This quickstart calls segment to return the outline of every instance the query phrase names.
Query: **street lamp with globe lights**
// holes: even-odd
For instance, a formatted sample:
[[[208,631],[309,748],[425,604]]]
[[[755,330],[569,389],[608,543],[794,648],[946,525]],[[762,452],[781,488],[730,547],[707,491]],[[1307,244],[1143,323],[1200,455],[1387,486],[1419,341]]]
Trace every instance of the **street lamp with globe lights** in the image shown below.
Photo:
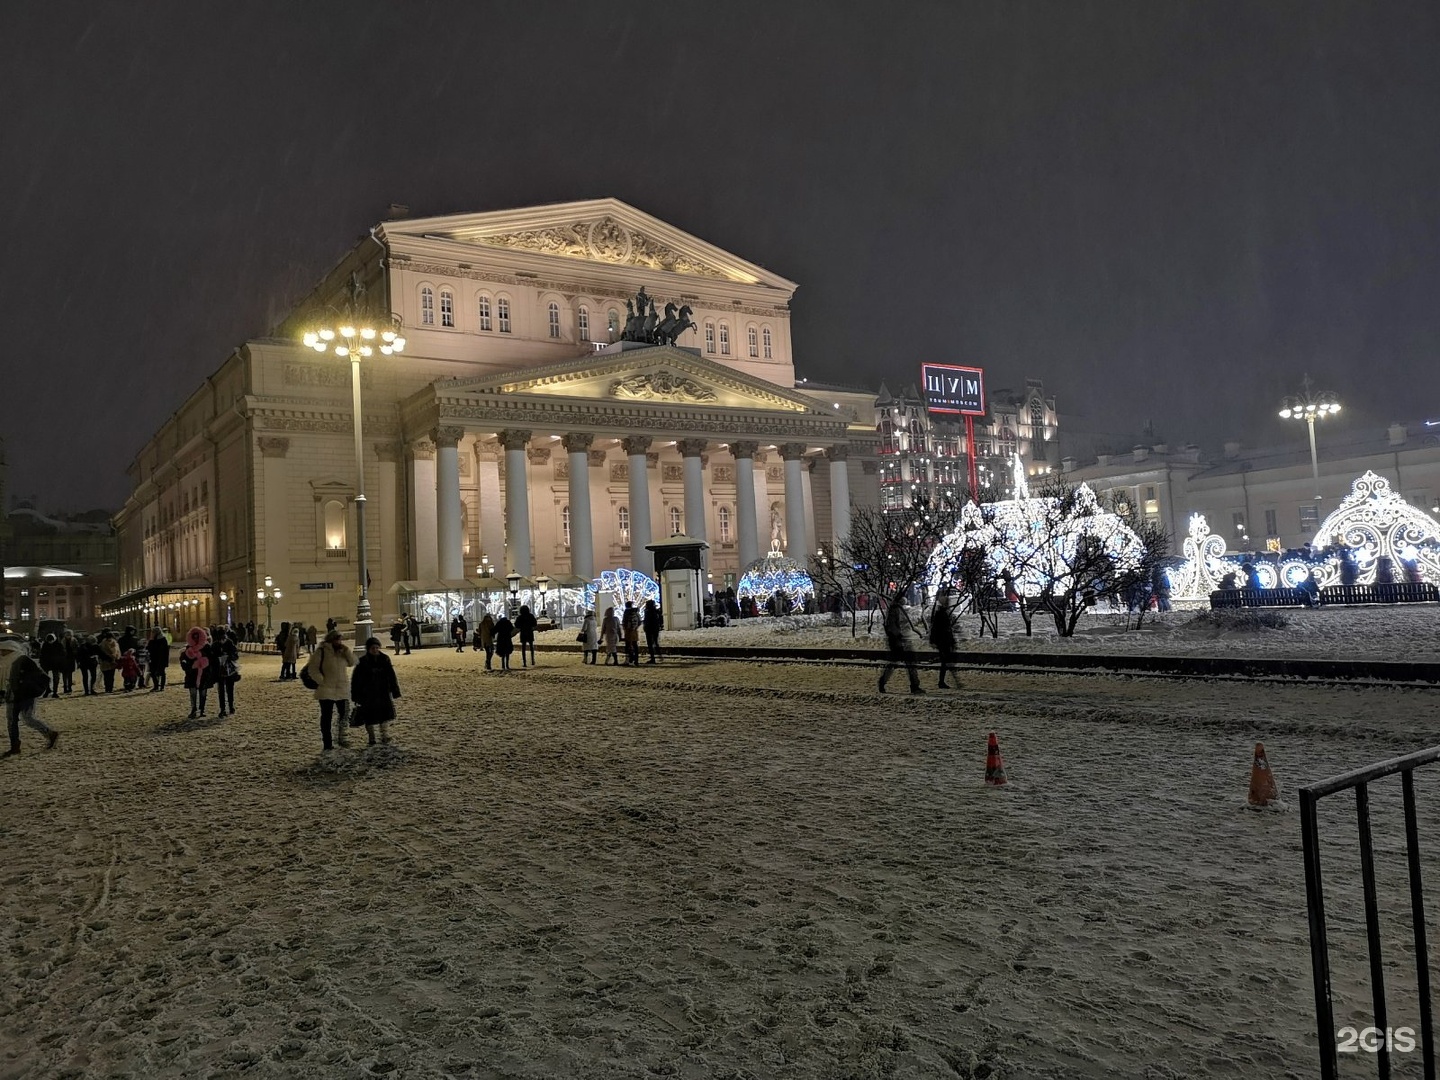
[[[521,575],[517,572],[511,571],[506,577],[509,587],[511,602],[511,614],[518,612],[519,602],[519,595]]]
[[[539,614],[541,618],[547,618],[546,610],[547,594],[550,581],[549,577],[543,573],[538,575],[535,580],[539,593],[540,607],[541,609]]]
[[[266,574],[264,587],[257,590],[257,600],[265,606],[267,612],[265,634],[268,641],[272,630],[272,621],[271,617],[273,605],[282,599],[282,593],[280,589],[274,587],[272,578]]]
[[[1308,428],[1313,480],[1316,488],[1315,500],[1319,501],[1322,497],[1319,491],[1318,464],[1315,430],[1315,420],[1340,412],[1341,406],[1335,393],[1331,391],[1314,391],[1310,378],[1307,373],[1303,380],[1301,394],[1284,398],[1279,414],[1282,418],[1306,421]]]
[[[368,595],[369,584],[365,514],[366,505],[362,432],[361,362],[378,352],[386,356],[402,353],[406,343],[396,316],[378,318],[362,310],[365,291],[355,274],[352,278],[349,300],[345,310],[336,313],[333,321],[306,332],[302,338],[303,345],[319,353],[328,353],[350,360],[356,473],[356,519],[358,566],[358,597],[355,621],[356,646],[361,646],[372,634],[373,618]]]

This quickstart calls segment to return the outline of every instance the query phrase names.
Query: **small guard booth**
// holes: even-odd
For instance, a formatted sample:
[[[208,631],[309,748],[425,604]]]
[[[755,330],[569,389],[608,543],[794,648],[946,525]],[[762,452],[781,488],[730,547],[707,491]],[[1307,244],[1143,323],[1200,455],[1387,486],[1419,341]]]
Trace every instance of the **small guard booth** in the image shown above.
[[[666,630],[688,630],[700,626],[703,613],[702,579],[704,571],[704,553],[709,547],[707,542],[682,534],[675,534],[668,539],[647,545],[647,550],[654,552],[656,576],[660,588],[664,626]]]

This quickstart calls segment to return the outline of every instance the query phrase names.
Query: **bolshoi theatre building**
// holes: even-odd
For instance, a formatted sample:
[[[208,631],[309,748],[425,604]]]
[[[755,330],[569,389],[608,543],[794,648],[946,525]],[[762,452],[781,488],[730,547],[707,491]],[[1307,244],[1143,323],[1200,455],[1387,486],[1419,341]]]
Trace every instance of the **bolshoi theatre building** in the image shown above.
[[[451,588],[507,575],[589,581],[605,570],[627,566],[654,575],[648,544],[682,533],[707,543],[704,584],[721,590],[774,545],[800,562],[846,532],[854,505],[879,505],[881,447],[873,392],[821,388],[796,379],[789,314],[796,284],[620,202],[607,199],[499,212],[385,221],[371,230],[272,334],[238,347],[139,451],[129,468],[133,491],[117,517],[122,595],[105,609],[113,620],[185,626],[195,623],[348,620],[354,615],[359,569],[356,446],[350,361],[306,347],[305,332],[341,311],[376,315],[403,333],[403,352],[366,357],[359,366],[368,589],[378,624],[417,590]],[[258,595],[267,582],[282,595],[268,613]]]

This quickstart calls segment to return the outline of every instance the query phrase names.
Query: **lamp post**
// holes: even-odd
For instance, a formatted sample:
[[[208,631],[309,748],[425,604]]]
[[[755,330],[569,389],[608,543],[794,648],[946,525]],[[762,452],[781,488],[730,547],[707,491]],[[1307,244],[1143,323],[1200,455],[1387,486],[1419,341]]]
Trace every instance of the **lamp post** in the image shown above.
[[[548,618],[546,603],[547,592],[549,584],[549,580],[548,576],[542,573],[536,577],[535,581],[540,595],[540,617],[544,618]]]
[[[510,611],[513,616],[518,610],[519,583],[521,576],[518,572],[511,571],[506,577],[509,587],[511,602]]]
[[[352,276],[350,295],[345,311],[336,313],[334,322],[304,333],[302,340],[305,346],[319,353],[329,353],[350,360],[356,477],[356,493],[355,497],[358,563],[357,606],[355,620],[355,639],[358,648],[371,636],[373,621],[368,594],[369,583],[365,515],[366,505],[362,433],[361,360],[372,357],[377,347],[382,356],[401,353],[405,344],[396,316],[376,319],[362,310],[365,291],[356,274]]]
[[[225,607],[225,624],[227,627],[231,625],[231,616],[230,597],[228,593],[222,590],[219,594],[219,600]]]
[[[1305,421],[1308,428],[1313,480],[1316,489],[1315,500],[1319,501],[1322,497],[1319,491],[1318,464],[1315,430],[1315,420],[1339,412],[1342,407],[1333,391],[1314,391],[1307,372],[1303,380],[1301,394],[1283,399],[1279,417]]]
[[[280,601],[282,597],[282,593],[280,589],[274,587],[272,578],[266,574],[264,587],[257,591],[257,600],[266,607],[266,620],[265,635],[268,641],[272,630],[272,611],[274,604]]]

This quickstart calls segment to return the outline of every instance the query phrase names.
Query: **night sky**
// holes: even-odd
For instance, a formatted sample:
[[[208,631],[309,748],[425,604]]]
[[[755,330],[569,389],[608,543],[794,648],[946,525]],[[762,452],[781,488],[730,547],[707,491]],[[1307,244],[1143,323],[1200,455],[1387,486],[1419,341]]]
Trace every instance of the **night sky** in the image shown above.
[[[1148,421],[1169,442],[1303,439],[1274,415],[1306,371],[1343,397],[1342,424],[1440,417],[1440,65],[1434,1],[930,3],[540,2],[513,4],[98,2],[7,5],[0,27],[8,46],[0,73],[5,357],[0,414],[15,494],[52,509],[118,508],[129,490],[124,469],[141,445],[240,341],[263,333],[396,201],[422,216],[614,196],[798,282],[793,327],[799,376],[871,386],[914,382],[922,360],[985,365],[993,387],[1041,377],[1073,429],[1137,433]]]

